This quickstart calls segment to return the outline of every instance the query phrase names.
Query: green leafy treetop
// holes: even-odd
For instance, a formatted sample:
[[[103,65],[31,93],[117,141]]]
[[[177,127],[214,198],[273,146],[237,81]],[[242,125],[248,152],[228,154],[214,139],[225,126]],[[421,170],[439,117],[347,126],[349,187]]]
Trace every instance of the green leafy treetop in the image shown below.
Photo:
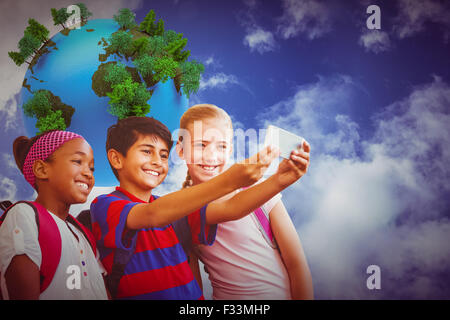
[[[142,83],[133,82],[131,78],[128,78],[123,82],[112,86],[113,91],[107,94],[110,98],[110,113],[121,119],[131,116],[145,116],[149,111],[151,107],[147,103],[151,96]]]
[[[116,22],[120,25],[121,29],[125,30],[130,29],[136,26],[135,19],[135,15],[131,10],[127,8],[124,8],[119,10],[118,15],[114,15],[113,17]]]
[[[159,36],[155,36],[148,39],[150,39],[150,49],[151,47],[149,54],[156,57],[161,57],[165,55],[166,55],[165,46],[166,44],[163,37]]]
[[[132,41],[132,51],[134,56],[140,57],[148,54],[151,52],[152,48],[149,38],[145,37],[141,37]]]
[[[151,36],[152,36],[154,32],[156,29],[154,24],[155,18],[155,14],[154,10],[150,10],[143,20],[139,26],[139,30],[144,32]]]
[[[49,111],[49,113],[45,116],[41,118],[38,118],[36,125],[36,126],[39,130],[38,134],[40,134],[46,131],[51,130],[60,130],[64,131],[67,128],[63,117],[62,116],[62,112],[61,110],[58,110],[54,111]]]
[[[62,29],[66,29],[65,24],[68,19],[71,15],[70,13],[67,13],[67,9],[66,8],[62,8],[58,10],[54,8],[51,8],[51,14],[53,19],[54,25],[60,25],[64,28]]]
[[[31,117],[35,116],[38,118],[44,117],[50,110],[51,108],[48,93],[46,90],[40,90],[34,94],[32,98],[30,98],[23,106],[25,116]]]
[[[114,33],[113,33],[109,39],[110,44],[107,50],[109,53],[113,53],[113,52],[119,55],[129,56],[132,52],[133,50],[132,35],[127,32],[123,31],[119,31]]]
[[[126,70],[125,65],[119,62],[116,64],[112,64],[108,66],[107,72],[104,78],[104,80],[112,85],[116,85],[125,82],[128,78],[131,79],[131,77],[130,73]]]
[[[136,66],[139,72],[144,78],[153,74],[154,66],[154,62],[157,58],[147,55],[143,55],[143,56],[135,60],[134,63]]]
[[[37,118],[36,126],[41,133],[47,130],[54,129],[64,130],[70,125],[72,116],[76,109],[63,103],[59,97],[55,96],[48,90],[38,90],[23,106],[25,116]],[[47,52],[46,46],[51,42],[49,39],[49,30],[43,25],[31,17],[28,21],[28,25],[24,31],[24,35],[20,40],[18,44],[19,52],[11,51],[7,54],[17,66],[21,66],[25,62],[30,65],[34,64],[41,55]],[[55,25],[61,25],[65,30],[66,28],[64,24],[71,15],[66,8],[56,9],[52,7],[51,12],[53,19]],[[82,2],[78,4],[82,21],[87,22],[87,18],[93,15]],[[27,59],[34,56],[32,62],[27,61]]]
[[[92,16],[93,15],[92,12],[89,11],[84,3],[79,3],[75,4],[80,8],[80,15],[81,21],[83,24],[87,23],[88,18]]]
[[[100,61],[106,61],[109,55],[116,54],[120,57],[124,56],[127,60],[131,59],[136,68],[126,67],[119,63],[110,65],[102,64],[93,76],[93,88],[97,95],[102,96],[106,94],[109,98],[110,113],[120,118],[136,115],[144,115],[148,112],[150,107],[147,102],[152,92],[151,88],[159,82],[165,82],[170,78],[174,79],[174,83],[178,93],[183,92],[188,97],[199,90],[200,73],[204,72],[204,65],[195,61],[187,61],[190,55],[190,51],[185,49],[187,42],[182,33],[178,33],[172,30],[165,30],[164,21],[160,18],[156,24],[154,11],[150,10],[141,23],[136,27],[133,13],[128,9],[121,9],[113,18],[120,25],[120,29],[112,34],[105,49],[106,53],[99,56]]]
[[[168,57],[163,57],[155,60],[153,64],[153,75],[156,81],[166,82],[169,78],[174,78],[176,75],[176,71],[179,65],[172,57],[166,56]]]
[[[8,52],[9,57],[10,57],[17,66],[20,66],[25,62],[29,64],[31,63],[27,61],[26,61],[24,56],[19,52],[9,51],[11,52]]]
[[[169,29],[170,30],[165,31],[163,35],[164,40],[166,44],[167,44],[176,40],[183,36],[180,34],[174,31]]]
[[[164,21],[161,19],[160,19],[157,24],[156,30],[154,34],[156,36],[161,36],[163,35],[165,30],[164,29]]]
[[[145,87],[142,83],[134,82],[130,73],[126,69],[125,65],[119,62],[120,63],[108,65],[104,80],[111,85],[112,91],[105,94],[110,98],[109,104],[110,104],[109,112],[121,119],[131,116],[145,116],[149,111],[151,106],[146,103],[151,98],[151,93],[147,91]]]
[[[33,19],[29,19],[28,22],[29,24],[25,30],[25,33],[29,33],[30,34],[37,39],[42,43],[43,43],[48,41],[49,34],[49,30],[44,26],[35,20]]]
[[[48,90],[38,90],[23,106],[24,114],[29,117],[34,117],[37,119],[36,126],[40,133],[53,129],[65,130],[70,125],[72,116],[75,110],[72,107],[62,103],[59,97],[55,96]]]
[[[25,56],[23,57],[28,57],[32,55],[34,53],[38,53],[38,50],[41,44],[41,42],[29,32],[25,32],[24,36],[19,42],[18,46],[20,50],[20,52]]]
[[[176,72],[179,65],[173,58],[167,56],[159,58],[154,57],[146,55],[134,61],[137,68],[141,75],[145,78],[152,74],[153,81],[158,82],[160,81],[164,83],[170,78],[174,78],[176,76]]]
[[[10,51],[8,54],[9,56],[17,66],[21,65],[25,62],[31,66],[31,62],[27,61],[28,58],[41,54],[42,48],[49,43],[49,30],[42,25],[34,19],[28,19],[28,25],[24,32],[24,36],[20,40],[18,44],[19,52]]]
[[[181,35],[180,33],[178,38],[172,41],[167,45],[166,50],[169,54],[173,56],[174,60],[178,61],[179,62],[183,62],[189,57],[190,53],[190,51],[186,51],[182,52],[182,49],[186,46],[187,42],[186,38],[182,39],[182,33]]]
[[[191,61],[189,62],[185,62],[181,64],[182,89],[185,94],[189,98],[191,93],[196,93],[199,88],[199,82],[200,76],[204,71],[204,65],[195,61]]]

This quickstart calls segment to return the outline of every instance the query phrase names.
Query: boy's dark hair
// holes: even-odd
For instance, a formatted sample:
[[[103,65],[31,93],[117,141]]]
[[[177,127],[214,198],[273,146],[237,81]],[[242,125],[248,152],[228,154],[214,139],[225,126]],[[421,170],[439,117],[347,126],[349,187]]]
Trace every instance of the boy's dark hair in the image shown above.
[[[138,139],[139,135],[147,136],[152,135],[158,136],[160,138],[168,145],[169,152],[173,144],[171,133],[165,125],[156,119],[149,117],[141,117],[134,116],[126,118],[120,120],[115,124],[109,127],[107,131],[106,148],[106,152],[111,149],[114,149],[126,157],[127,153],[130,148]],[[117,171],[110,165],[112,170],[117,179],[119,179]]]

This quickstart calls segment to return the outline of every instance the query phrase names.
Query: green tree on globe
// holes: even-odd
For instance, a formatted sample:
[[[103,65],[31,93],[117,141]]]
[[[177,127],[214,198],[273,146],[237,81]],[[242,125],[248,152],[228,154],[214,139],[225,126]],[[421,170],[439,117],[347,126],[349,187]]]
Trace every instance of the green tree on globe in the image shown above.
[[[172,131],[178,128],[179,119],[187,108],[189,96],[198,91],[200,76],[204,69],[203,65],[194,60],[188,60],[190,53],[186,48],[187,41],[182,34],[172,30],[166,30],[163,19],[155,23],[155,14],[152,9],[139,26],[134,20],[134,15],[129,9],[122,9],[111,19],[88,20],[92,14],[84,4],[78,2],[81,24],[76,28],[72,28],[69,23],[59,16],[66,16],[67,8],[52,9],[50,13],[56,24],[62,27],[61,32],[50,38],[48,30],[33,18],[29,20],[22,39],[18,42],[18,50],[8,52],[9,57],[19,66],[26,62],[29,66],[25,75],[19,101],[23,108],[23,122],[29,136],[51,129],[66,129],[83,135],[93,148],[96,165],[96,185],[110,186],[115,182],[104,152],[107,128],[121,118],[132,116],[151,116],[161,121]]]

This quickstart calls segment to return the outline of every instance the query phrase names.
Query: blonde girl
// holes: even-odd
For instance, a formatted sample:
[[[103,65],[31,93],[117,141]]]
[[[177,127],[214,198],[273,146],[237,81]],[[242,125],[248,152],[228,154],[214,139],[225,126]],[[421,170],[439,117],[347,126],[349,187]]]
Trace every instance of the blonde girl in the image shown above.
[[[203,262],[213,289],[212,299],[313,299],[313,289],[311,275],[302,246],[295,228],[281,200],[281,193],[277,195],[263,205],[263,209],[269,212],[270,227],[277,244],[275,248],[266,241],[253,213],[233,221],[219,222],[215,243],[211,246],[200,245],[193,247],[190,253],[191,266],[197,279],[202,287],[197,257]],[[180,157],[186,161],[188,172],[183,187],[187,187],[205,182],[222,172],[227,166],[232,150],[232,123],[230,117],[222,108],[209,104],[200,104],[189,108],[180,119],[180,129],[186,130],[192,138],[184,141],[181,137],[177,144],[177,151]],[[309,144],[305,142],[301,149],[292,151],[290,159],[281,162],[276,173],[270,178],[273,183],[282,183],[284,188],[293,183],[306,173],[309,163]],[[239,191],[235,192],[217,201],[223,200],[234,195]]]

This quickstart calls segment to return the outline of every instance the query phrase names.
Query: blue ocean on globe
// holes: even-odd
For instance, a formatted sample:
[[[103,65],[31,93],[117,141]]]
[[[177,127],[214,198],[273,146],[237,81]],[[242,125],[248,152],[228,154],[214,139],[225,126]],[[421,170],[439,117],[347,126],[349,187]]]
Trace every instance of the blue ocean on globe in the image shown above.
[[[98,97],[92,89],[92,77],[100,64],[112,61],[120,61],[126,65],[133,63],[120,58],[115,55],[110,55],[106,61],[101,62],[98,55],[106,53],[101,42],[103,37],[107,41],[111,34],[119,30],[119,26],[113,19],[96,19],[77,29],[71,30],[67,36],[61,33],[56,34],[51,40],[57,44],[51,48],[49,53],[42,55],[34,66],[25,73],[26,84],[34,92],[40,89],[50,90],[54,95],[59,97],[64,104],[72,106],[75,110],[70,126],[66,130],[75,132],[82,135],[90,144],[94,152],[96,186],[112,186],[117,184],[106,157],[105,145],[107,128],[116,122],[117,118],[108,112],[108,97]],[[171,132],[178,128],[180,117],[188,107],[188,100],[186,96],[177,92],[171,78],[167,82],[155,84],[153,95],[148,102],[151,107],[147,116],[153,117],[159,120],[167,126]],[[29,137],[37,135],[36,119],[24,116],[24,125]],[[23,87],[20,94],[21,105],[33,96],[27,87]]]

